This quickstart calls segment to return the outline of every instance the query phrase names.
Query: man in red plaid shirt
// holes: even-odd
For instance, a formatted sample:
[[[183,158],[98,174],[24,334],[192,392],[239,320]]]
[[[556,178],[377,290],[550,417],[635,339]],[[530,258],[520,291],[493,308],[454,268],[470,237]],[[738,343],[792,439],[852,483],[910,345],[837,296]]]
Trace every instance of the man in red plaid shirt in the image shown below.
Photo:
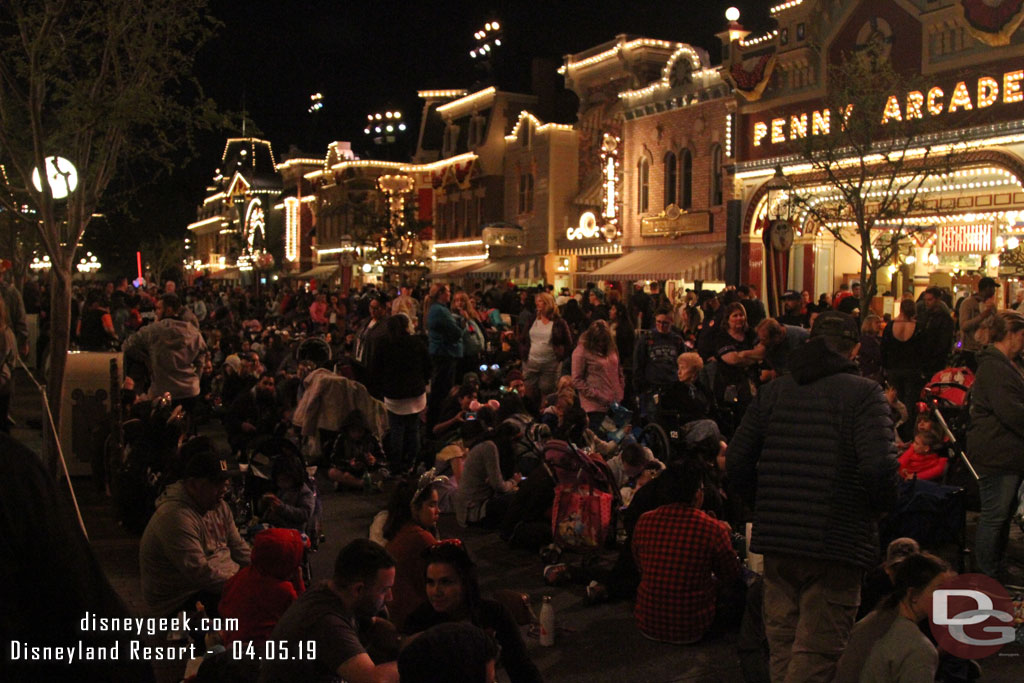
[[[731,588],[740,578],[741,566],[731,544],[728,526],[702,511],[703,495],[701,462],[687,460],[670,466],[653,485],[665,486],[670,498],[679,501],[660,507],[641,516],[633,533],[632,548],[641,577],[635,610],[638,628],[647,638],[678,644],[692,644],[704,637],[716,616],[716,607],[722,590]]]

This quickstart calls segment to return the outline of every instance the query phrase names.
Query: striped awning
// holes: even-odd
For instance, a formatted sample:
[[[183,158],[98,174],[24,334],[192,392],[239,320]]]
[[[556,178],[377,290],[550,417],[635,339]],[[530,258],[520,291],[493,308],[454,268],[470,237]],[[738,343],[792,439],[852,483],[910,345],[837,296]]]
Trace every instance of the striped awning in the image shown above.
[[[240,270],[236,267],[227,267],[220,270],[210,272],[207,278],[213,280],[240,280]]]
[[[711,247],[674,247],[633,251],[594,271],[580,274],[584,281],[620,281],[657,280],[718,281],[724,279],[725,246]]]
[[[498,259],[489,262],[467,273],[467,277],[482,279],[511,280],[516,281],[535,281],[544,279],[543,256],[529,256],[516,258]]]
[[[461,278],[466,276],[475,269],[486,263],[483,259],[466,262],[454,262],[449,265],[449,263],[440,262],[435,266],[435,270],[426,275],[427,279],[441,280]]]
[[[300,273],[295,277],[302,279],[329,279],[333,276],[335,272],[340,270],[340,266],[337,264],[329,264],[327,265],[319,265],[314,267],[309,270]]]

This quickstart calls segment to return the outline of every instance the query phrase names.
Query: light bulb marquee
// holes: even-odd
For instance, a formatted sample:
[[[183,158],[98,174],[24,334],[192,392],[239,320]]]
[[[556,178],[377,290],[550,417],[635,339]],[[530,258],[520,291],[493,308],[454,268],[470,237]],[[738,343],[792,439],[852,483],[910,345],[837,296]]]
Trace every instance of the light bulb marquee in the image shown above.
[[[621,141],[619,137],[605,133],[601,147],[602,181],[602,217],[604,221],[601,231],[607,241],[612,242],[621,236],[621,229],[619,225],[619,196],[620,173],[619,150]]]
[[[300,200],[295,197],[287,197],[284,199],[285,217],[285,259],[292,262],[296,261],[298,257],[300,213]]]

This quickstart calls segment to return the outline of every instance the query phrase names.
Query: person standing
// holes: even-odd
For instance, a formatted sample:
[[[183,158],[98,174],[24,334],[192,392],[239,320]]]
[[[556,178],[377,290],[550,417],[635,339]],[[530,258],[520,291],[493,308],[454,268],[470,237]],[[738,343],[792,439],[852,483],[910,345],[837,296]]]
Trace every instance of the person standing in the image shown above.
[[[538,398],[553,393],[561,365],[572,349],[572,335],[566,322],[561,317],[551,295],[545,292],[535,296],[536,317],[519,344],[524,366],[524,380],[529,397]]]
[[[413,336],[409,331],[409,318],[404,314],[397,314],[388,318],[385,323],[385,333],[378,353],[374,355],[371,373],[377,378],[388,414],[388,429],[386,449],[393,472],[401,472],[415,465],[419,454],[420,440],[420,418],[427,405],[426,384],[430,380],[431,370],[430,358],[421,336]]]
[[[767,314],[763,302],[756,298],[756,290],[750,285],[741,285],[736,289],[740,302],[744,308],[747,316],[748,324],[751,328],[756,328],[759,323],[767,317]]]
[[[967,452],[979,475],[978,482],[981,506],[975,541],[975,554],[980,571],[994,578],[999,579],[1003,554],[1008,537],[1010,516],[1017,502],[1017,494],[1024,472],[1024,379],[1014,361],[1024,349],[1024,314],[1013,311],[1004,311],[988,318],[984,325],[990,345],[979,353],[977,375],[971,390],[970,419],[967,436]]]
[[[995,295],[996,288],[1001,287],[999,283],[990,277],[984,277],[979,280],[977,293],[963,300],[958,312],[959,320],[960,339],[962,346],[962,351],[965,357],[965,364],[972,370],[977,370],[977,363],[976,356],[983,346],[980,342],[976,340],[974,334],[983,323],[997,312],[997,301]]]
[[[426,325],[429,345],[428,349],[433,366],[428,401],[427,427],[432,428],[436,421],[440,409],[453,385],[458,364],[463,355],[462,330],[448,306],[452,296],[447,285],[439,284],[434,286],[429,298],[430,306],[426,318]]]
[[[764,617],[773,682],[831,681],[855,620],[864,572],[877,563],[877,519],[895,506],[898,478],[890,410],[879,383],[860,376],[854,360],[861,330],[852,315],[827,311],[816,318],[810,338],[791,365],[791,373],[762,386],[745,413],[726,453],[728,475],[740,497],[753,504],[755,519],[750,550],[764,555]]]
[[[638,398],[648,392],[655,391],[676,381],[678,356],[687,350],[683,337],[672,330],[672,312],[670,308],[664,307],[657,310],[654,319],[654,330],[642,333],[635,341],[632,364],[634,389]]]
[[[165,294],[158,300],[156,310],[158,320],[129,337],[122,346],[126,354],[136,353],[145,359],[150,373],[150,388],[147,396],[154,397],[169,393],[175,404],[182,405],[191,413],[191,405],[200,392],[199,378],[207,350],[204,339],[197,328],[179,318],[181,304],[177,294]]]
[[[411,289],[408,284],[403,284],[399,289],[399,294],[391,303],[391,315],[396,315],[403,312],[409,319],[415,330],[418,320],[418,316],[419,302],[411,296]]]
[[[468,372],[474,372],[478,370],[481,354],[485,351],[486,340],[481,321],[472,299],[466,291],[460,291],[452,297],[451,310],[462,330],[463,348],[463,356],[457,368],[456,376],[461,377]]]
[[[953,342],[955,324],[952,317],[952,312],[943,300],[943,290],[936,285],[926,289],[922,296],[923,314],[919,305],[918,320],[922,337],[922,356],[921,360],[925,378],[929,378],[947,366],[947,361]]]
[[[386,316],[386,306],[376,299],[370,299],[368,307],[369,316],[356,333],[354,342],[353,357],[356,373],[356,379],[365,386],[375,396],[379,395],[378,383],[368,370],[373,366],[373,358],[377,351],[383,327],[383,321]]]
[[[581,338],[572,356],[572,384],[579,394],[581,407],[587,413],[591,429],[598,430],[611,404],[622,400],[624,395],[624,378],[619,362],[615,343],[607,323],[603,320],[595,320]]]

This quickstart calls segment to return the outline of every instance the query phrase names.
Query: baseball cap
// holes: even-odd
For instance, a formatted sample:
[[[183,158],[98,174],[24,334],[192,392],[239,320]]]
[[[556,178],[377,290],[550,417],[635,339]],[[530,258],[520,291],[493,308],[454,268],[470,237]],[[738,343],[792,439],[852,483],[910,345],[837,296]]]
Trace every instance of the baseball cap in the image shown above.
[[[978,285],[978,289],[992,288],[996,288],[1001,287],[1000,283],[994,279],[988,276],[980,278]]]
[[[787,290],[782,293],[781,298],[784,299],[801,299],[802,295],[798,291],[794,290]]]
[[[185,463],[183,478],[191,478],[217,480],[224,480],[240,474],[237,464],[220,455],[216,450],[211,440],[206,437],[197,437],[186,443],[181,450],[181,458]]]
[[[825,336],[847,339],[853,341],[860,341],[860,332],[858,322],[853,316],[839,311],[826,311],[817,316],[810,332],[810,338]]]

